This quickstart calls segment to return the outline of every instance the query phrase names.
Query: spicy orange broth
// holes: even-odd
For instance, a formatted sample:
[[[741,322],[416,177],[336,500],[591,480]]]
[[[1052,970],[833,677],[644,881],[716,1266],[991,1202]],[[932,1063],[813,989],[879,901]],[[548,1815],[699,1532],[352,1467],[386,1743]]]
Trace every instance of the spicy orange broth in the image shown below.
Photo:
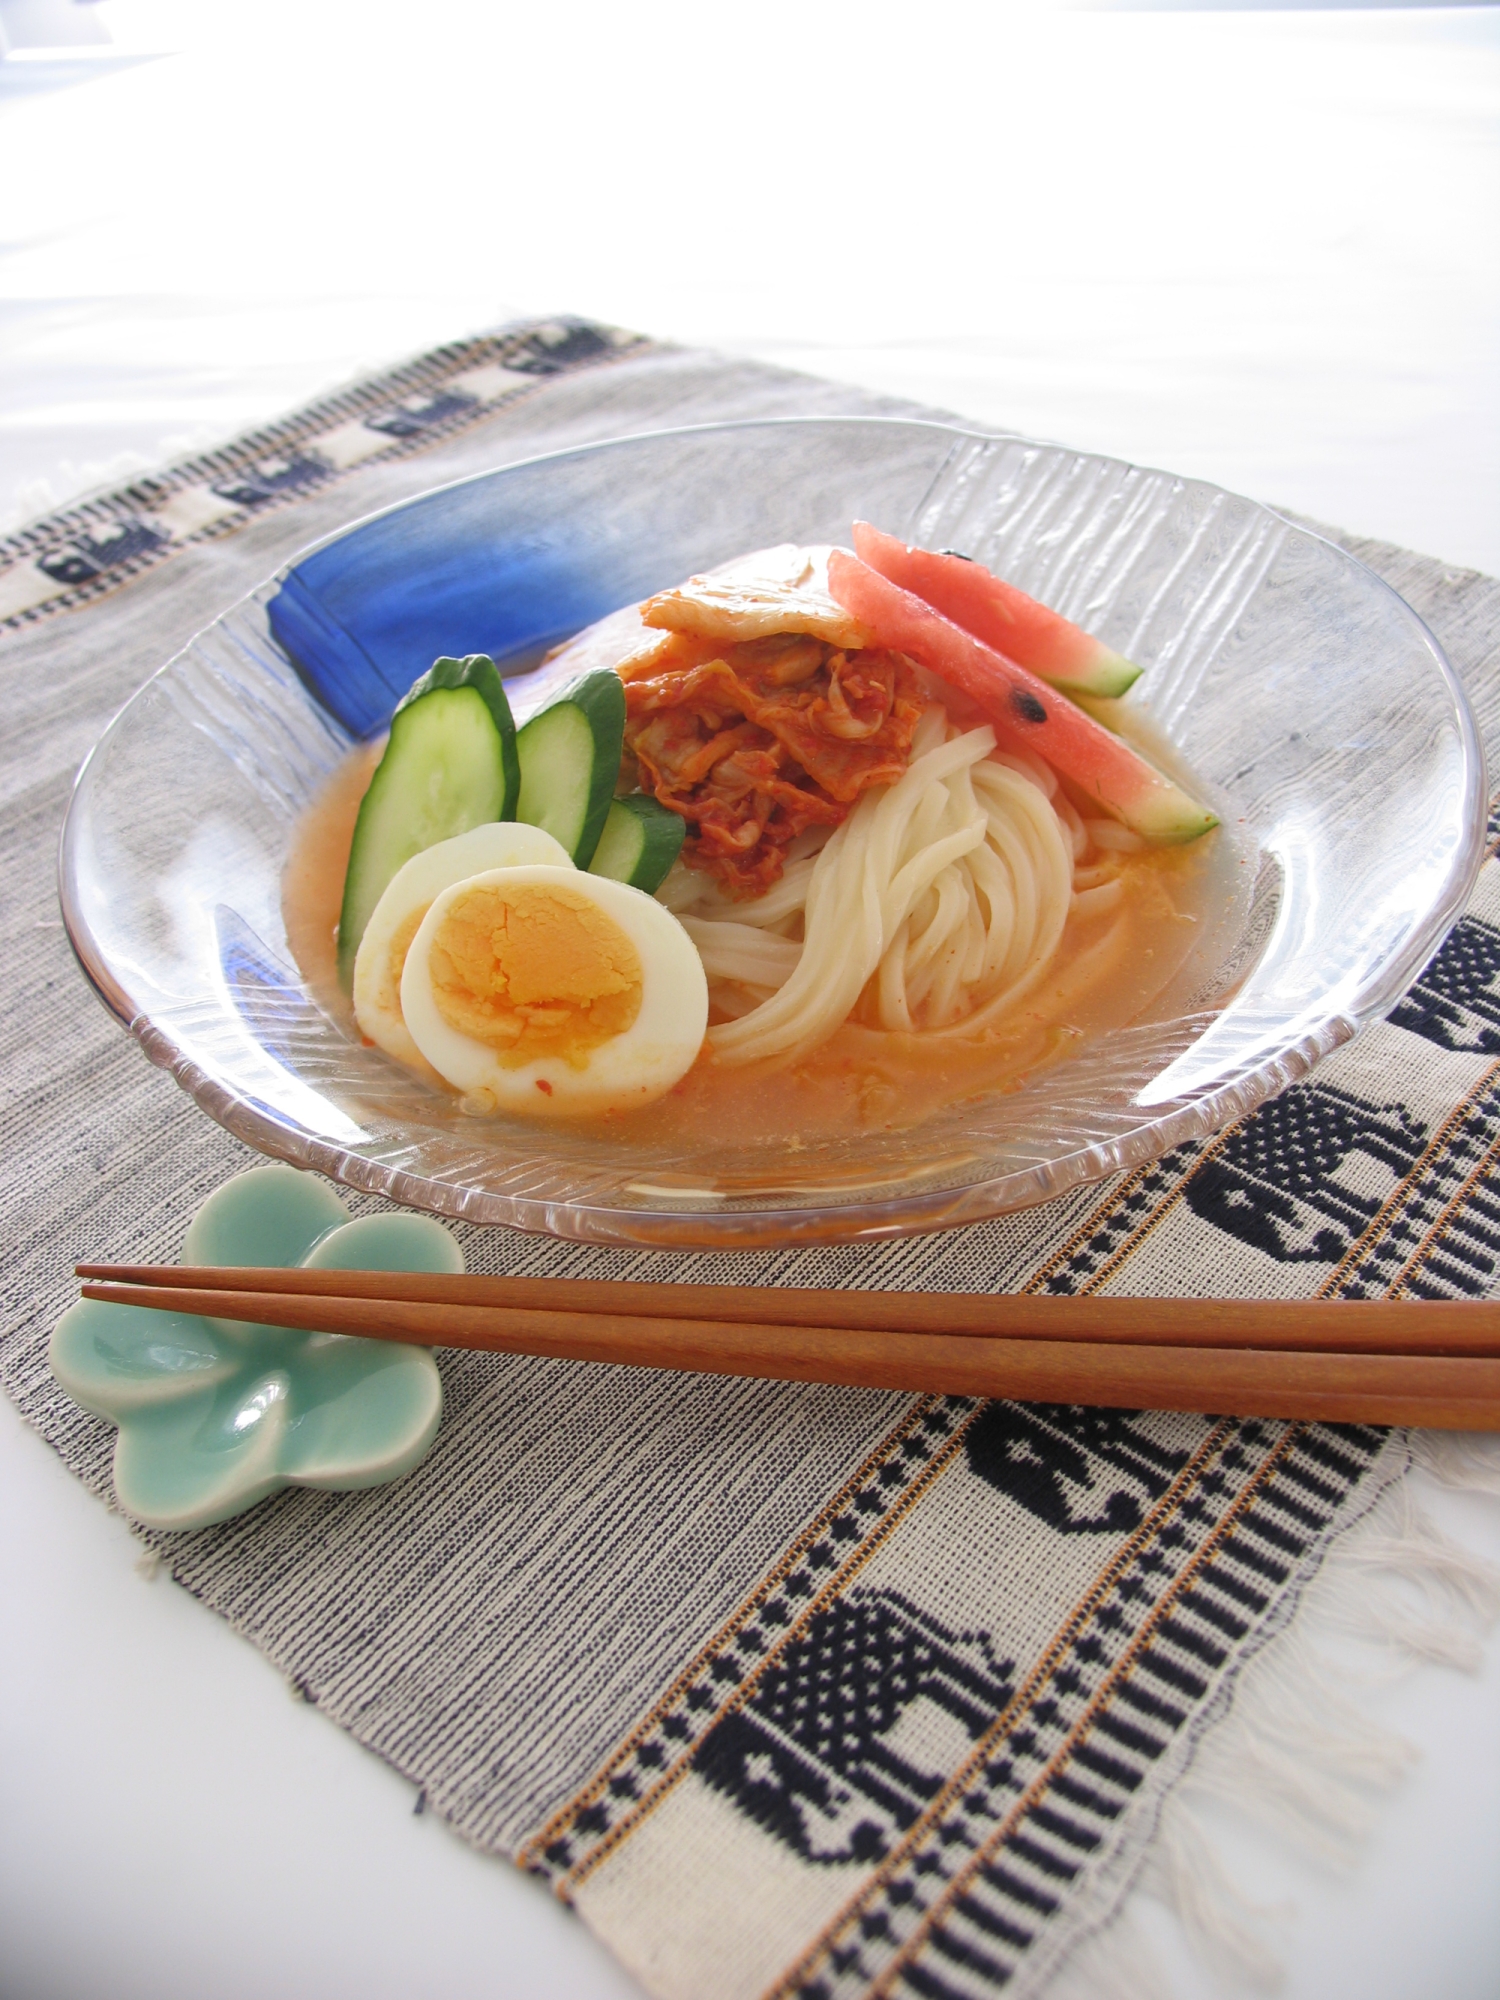
[[[1223,830],[1186,845],[1118,857],[1126,888],[1121,905],[1089,921],[1070,921],[1048,974],[1007,1018],[979,1041],[882,1033],[848,1022],[820,1049],[793,1062],[720,1067],[707,1049],[684,1079],[656,1105],[616,1117],[575,1122],[599,1130],[612,1128],[643,1143],[714,1148],[732,1132],[736,1149],[800,1145],[913,1126],[941,1108],[1018,1087],[1027,1077],[1106,1032],[1141,1018],[1183,964],[1221,873],[1213,864]],[[355,819],[384,740],[351,751],[298,822],[283,878],[282,907],[288,943],[315,1001],[351,1033],[358,1032],[337,972],[337,924]]]

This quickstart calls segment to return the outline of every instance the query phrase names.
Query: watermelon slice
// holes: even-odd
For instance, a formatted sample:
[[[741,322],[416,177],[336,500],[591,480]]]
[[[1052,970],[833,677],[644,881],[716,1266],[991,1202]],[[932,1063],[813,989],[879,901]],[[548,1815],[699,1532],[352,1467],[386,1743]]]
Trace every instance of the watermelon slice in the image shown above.
[[[1125,693],[1143,670],[1054,611],[1041,604],[978,563],[954,552],[936,553],[911,547],[861,521],[854,526],[855,553],[871,568],[922,599],[984,643],[1064,691],[1099,698],[1115,698]]]
[[[1100,808],[1149,841],[1162,844],[1192,841],[1218,823],[1216,816],[1142,758],[1130,745],[1013,661],[1004,657],[916,596],[844,550],[834,550],[828,563],[830,593],[872,636],[876,644],[904,653],[969,697],[994,725],[1000,745],[1038,753]]]

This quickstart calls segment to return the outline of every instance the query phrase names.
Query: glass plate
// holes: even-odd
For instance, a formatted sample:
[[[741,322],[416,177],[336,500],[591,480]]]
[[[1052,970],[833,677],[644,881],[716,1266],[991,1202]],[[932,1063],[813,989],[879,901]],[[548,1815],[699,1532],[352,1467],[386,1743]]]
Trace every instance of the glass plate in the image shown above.
[[[356,525],[313,549],[221,617],[144,685],[84,764],[65,827],[61,864],[62,911],[80,962],[108,1006],[214,1118],[262,1152],[448,1216],[606,1242],[724,1248],[933,1230],[1041,1200],[1210,1134],[1290,1082],[1398,999],[1461,910],[1483,854],[1485,788],[1481,747],[1465,697],[1430,632],[1378,577],[1322,538],[1211,486],[1045,445],[918,422],[823,419],[720,425],[649,435],[556,454],[442,488]],[[726,1138],[699,1152],[566,1128],[471,1118],[352,1038],[315,1004],[291,963],[279,890],[293,825],[337,763],[438,653],[489,652],[508,666],[518,720],[549,698],[557,670],[527,670],[556,637],[735,553],[777,541],[844,541],[857,515],[930,547],[963,548],[1148,667],[1128,699],[1171,744],[1222,813],[1243,891],[1227,898],[1152,1016],[1115,1031],[1015,1090],[934,1116],[916,1128],[768,1156]]]

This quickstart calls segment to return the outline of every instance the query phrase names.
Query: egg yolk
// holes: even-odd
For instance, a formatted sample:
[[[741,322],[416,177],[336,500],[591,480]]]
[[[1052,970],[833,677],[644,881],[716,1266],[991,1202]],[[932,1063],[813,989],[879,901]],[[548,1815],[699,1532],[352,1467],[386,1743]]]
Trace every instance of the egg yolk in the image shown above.
[[[584,1068],[591,1050],[627,1031],[640,1012],[643,974],[638,954],[628,935],[585,894],[552,885],[505,888],[485,884],[457,895],[434,933],[428,959],[432,993],[439,1014],[455,1030],[496,1050],[502,1067],[517,1068],[544,1056],[560,1058],[576,1069]]]

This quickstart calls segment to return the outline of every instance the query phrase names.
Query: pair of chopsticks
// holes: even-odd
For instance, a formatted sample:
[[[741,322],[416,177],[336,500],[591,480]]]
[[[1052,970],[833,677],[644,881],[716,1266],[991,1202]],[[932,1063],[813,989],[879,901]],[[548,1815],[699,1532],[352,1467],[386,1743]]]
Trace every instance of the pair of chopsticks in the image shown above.
[[[1468,1430],[1500,1430],[1500,1302],[1171,1300],[894,1293],[289,1269],[79,1264],[85,1298],[285,1327],[421,1344],[786,1380],[1046,1402]]]

